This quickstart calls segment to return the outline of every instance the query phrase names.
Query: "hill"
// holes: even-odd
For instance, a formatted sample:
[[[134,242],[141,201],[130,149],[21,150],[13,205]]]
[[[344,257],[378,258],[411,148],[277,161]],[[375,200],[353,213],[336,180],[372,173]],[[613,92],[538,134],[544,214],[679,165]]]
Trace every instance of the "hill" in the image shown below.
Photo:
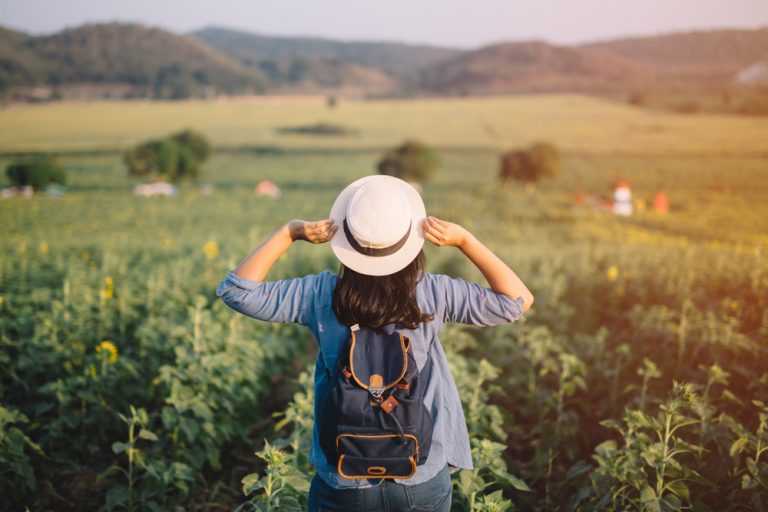
[[[542,42],[527,42],[523,43],[505,43],[489,46],[463,55],[423,71],[421,82],[423,88],[445,94],[487,94],[491,93],[572,91],[603,92],[619,89],[631,82],[643,82],[649,79],[651,72],[647,67],[625,58],[590,50],[552,45]]]
[[[768,63],[768,28],[753,30],[726,30],[702,31],[614,40],[575,46],[555,46],[544,42],[506,43],[489,46],[457,56],[447,61],[432,66],[422,72],[421,88],[439,93],[468,94],[543,91],[617,92],[637,89],[702,91],[727,88],[736,85],[740,73],[751,70],[747,75],[751,76],[763,69],[754,67]]]
[[[753,65],[768,61],[768,28],[753,30],[716,30],[679,33],[639,38],[628,38],[594,43],[580,46],[581,49],[600,51],[652,67],[660,78],[671,81],[682,82],[697,80],[704,80],[710,83],[726,83],[732,80],[737,73]]]
[[[648,104],[648,94],[671,96],[669,102],[651,98],[651,103],[689,110],[702,109],[754,113],[768,113],[768,102],[762,88],[768,83],[768,29],[703,31],[611,40],[575,46],[555,45],[540,41],[499,43],[471,51],[387,42],[349,42],[318,38],[271,37],[215,27],[204,28],[186,36],[136,24],[110,23],[86,25],[43,37],[0,28],[0,97],[21,97],[26,99],[129,97],[172,98],[207,97],[219,94],[288,93],[319,93],[364,96],[487,94],[534,92],[576,92],[606,94],[626,98],[630,93]],[[709,95],[709,102],[693,107],[689,95]],[[739,98],[731,92],[736,86]]]
[[[319,38],[285,37],[272,37],[218,27],[205,27],[190,34],[217,49],[251,65],[255,65],[262,61],[292,59],[297,57],[330,59],[366,67],[378,69],[395,78],[401,80],[410,78],[423,68],[461,54],[461,50],[450,48],[387,42],[348,42]]]
[[[44,84],[66,88],[85,84],[108,85],[121,84],[128,87],[126,94],[145,97],[178,98],[202,94],[208,90],[228,92],[260,91],[264,89],[266,81],[262,73],[244,66],[236,60],[213,49],[196,39],[136,24],[111,23],[86,25],[47,36],[34,36],[7,30],[0,32],[0,83],[6,86]]]

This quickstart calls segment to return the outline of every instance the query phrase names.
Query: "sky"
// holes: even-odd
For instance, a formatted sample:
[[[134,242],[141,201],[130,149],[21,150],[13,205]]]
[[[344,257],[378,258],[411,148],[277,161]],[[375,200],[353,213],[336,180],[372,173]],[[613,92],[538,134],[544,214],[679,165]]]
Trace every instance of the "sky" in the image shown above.
[[[711,28],[755,28],[768,25],[768,0],[527,0],[392,0],[380,1],[358,0],[0,0],[0,25],[36,34],[49,33],[88,22],[122,21],[137,22],[182,33],[210,25],[223,26],[267,35],[316,36],[346,40],[397,41],[469,48],[500,41],[540,39],[555,43],[570,44],[627,36]]]

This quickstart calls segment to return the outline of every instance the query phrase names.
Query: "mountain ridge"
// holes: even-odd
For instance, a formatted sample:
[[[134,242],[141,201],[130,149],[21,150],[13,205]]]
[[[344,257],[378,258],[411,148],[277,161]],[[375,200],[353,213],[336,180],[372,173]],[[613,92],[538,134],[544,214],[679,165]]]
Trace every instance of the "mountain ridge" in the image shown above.
[[[472,50],[386,41],[347,41],[318,37],[268,36],[210,25],[184,35],[140,24],[114,22],[87,24],[40,37],[0,26],[0,95],[41,86],[63,91],[84,86],[100,87],[115,97],[177,98],[223,94],[298,93],[348,94],[358,96],[489,94],[548,92],[622,93],[649,88],[677,90],[732,87],[745,69],[755,69],[757,74],[768,61],[768,27],[675,32],[651,36],[635,36],[561,46],[541,40],[499,42]],[[761,77],[755,84],[765,83]]]

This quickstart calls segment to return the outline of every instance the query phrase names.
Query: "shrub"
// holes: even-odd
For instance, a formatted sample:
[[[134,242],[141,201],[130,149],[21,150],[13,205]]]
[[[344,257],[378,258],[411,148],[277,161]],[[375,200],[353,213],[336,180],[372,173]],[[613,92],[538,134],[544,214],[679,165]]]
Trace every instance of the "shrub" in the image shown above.
[[[356,131],[341,125],[322,123],[315,123],[317,124],[276,128],[278,133],[286,134],[309,135],[315,135],[342,136],[355,134]]]
[[[6,169],[6,175],[13,185],[17,187],[31,186],[36,191],[42,190],[50,183],[57,183],[62,185],[66,183],[66,175],[64,169],[56,163],[54,159],[47,157],[38,156],[14,162],[8,165]]]
[[[186,130],[163,139],[147,141],[126,152],[124,160],[128,168],[129,175],[136,176],[151,176],[176,183],[187,178],[197,179],[201,171],[201,164],[210,156],[210,146],[206,138],[200,133],[190,130]]]
[[[553,145],[546,143],[537,143],[526,149],[510,151],[501,156],[501,164],[499,178],[504,182],[512,179],[524,182],[528,187],[533,186],[542,178],[557,176],[560,172],[561,168],[559,152]]]
[[[429,180],[435,173],[439,164],[439,159],[433,150],[421,142],[413,141],[407,141],[399,146],[387,152],[378,163],[377,168],[379,174],[393,176],[407,181],[418,182]]]

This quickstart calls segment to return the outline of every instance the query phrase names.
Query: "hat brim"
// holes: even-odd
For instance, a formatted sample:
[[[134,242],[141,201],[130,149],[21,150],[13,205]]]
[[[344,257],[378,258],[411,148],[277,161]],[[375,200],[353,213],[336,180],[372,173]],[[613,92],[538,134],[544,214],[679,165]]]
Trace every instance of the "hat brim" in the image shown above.
[[[423,246],[424,242],[423,222],[426,218],[426,210],[419,192],[411,185],[404,181],[394,177],[383,175],[373,175],[361,178],[347,186],[338,196],[331,209],[330,217],[334,222],[338,229],[331,241],[331,246],[334,253],[343,265],[359,273],[374,276],[381,276],[393,274],[404,268],[416,258]],[[408,238],[402,247],[394,253],[386,256],[371,256],[360,253],[352,247],[345,235],[343,226],[348,204],[357,189],[367,183],[374,183],[385,182],[394,184],[404,192],[409,202],[412,216],[411,221],[411,228]]]

